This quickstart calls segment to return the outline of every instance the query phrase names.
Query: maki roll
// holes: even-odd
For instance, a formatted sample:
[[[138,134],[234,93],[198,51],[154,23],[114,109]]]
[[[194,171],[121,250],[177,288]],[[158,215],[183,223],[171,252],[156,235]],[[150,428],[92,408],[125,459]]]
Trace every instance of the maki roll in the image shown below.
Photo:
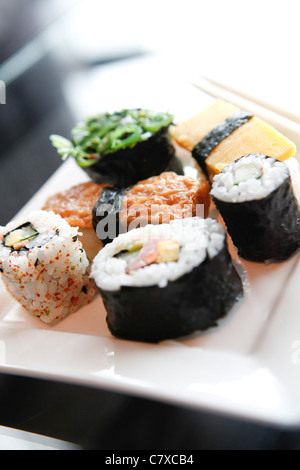
[[[19,303],[34,316],[38,317],[47,324],[52,324],[61,320],[70,313],[74,312],[91,301],[97,293],[94,282],[90,278],[90,264],[78,238],[78,231],[70,226],[64,219],[52,212],[42,211],[35,211],[23,219],[10,223],[5,227],[0,227],[0,266],[1,276],[6,288]]]
[[[226,166],[220,174],[215,176],[212,183],[211,196],[225,223],[229,234],[241,257],[256,262],[284,261],[296,252],[300,244],[300,213],[299,204],[293,190],[290,174],[287,165],[283,162],[278,161],[274,158],[259,154],[249,154]]]
[[[109,330],[114,336],[125,339],[155,343],[167,339],[180,337],[199,330],[204,330],[216,325],[217,320],[226,315],[243,293],[242,282],[233,265],[227,248],[224,227],[215,220],[196,217],[171,221],[170,224],[148,225],[120,235],[111,243],[105,246],[93,261],[91,273],[102,297],[107,313],[107,322]]]
[[[127,189],[105,188],[93,210],[93,225],[99,237],[106,243],[110,241],[120,233],[149,224],[169,223],[171,220],[197,216],[208,217],[210,205],[210,185],[205,178],[197,179],[187,176],[179,175],[173,172],[164,172],[159,175],[141,181]]]
[[[80,232],[78,236],[87,255],[90,260],[94,258],[94,257],[103,246],[102,242],[97,236],[93,228],[92,217],[92,211],[94,206],[101,196],[103,190],[106,186],[95,183],[89,180],[88,182],[80,183],[65,190],[57,193],[47,199],[42,209],[46,211],[52,211],[57,214],[58,214],[67,221],[70,226],[79,228]]]
[[[70,155],[74,157],[79,166],[85,170],[93,181],[99,183],[108,183],[114,186],[122,187],[134,184],[140,180],[160,173],[167,168],[180,172],[183,168],[176,157],[169,133],[169,127],[173,120],[172,114],[139,109],[128,109],[110,113],[104,113],[90,117],[72,129],[72,141],[56,135],[50,136],[52,143],[57,149],[59,154],[65,159]]]

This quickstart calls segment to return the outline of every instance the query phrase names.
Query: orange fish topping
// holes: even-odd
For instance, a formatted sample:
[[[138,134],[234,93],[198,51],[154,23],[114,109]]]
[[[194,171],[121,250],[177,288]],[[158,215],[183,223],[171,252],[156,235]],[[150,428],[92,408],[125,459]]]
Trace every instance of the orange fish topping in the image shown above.
[[[108,185],[102,185],[92,182],[86,182],[74,186],[49,198],[44,205],[43,210],[52,211],[64,218],[71,226],[83,228],[92,228],[92,210],[101,195],[103,188]]]

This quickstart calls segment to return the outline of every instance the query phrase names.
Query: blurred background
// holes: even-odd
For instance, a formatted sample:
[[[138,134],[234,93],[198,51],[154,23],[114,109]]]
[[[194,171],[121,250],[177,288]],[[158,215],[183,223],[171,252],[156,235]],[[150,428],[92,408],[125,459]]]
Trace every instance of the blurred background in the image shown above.
[[[298,0],[253,0],[248,3],[231,0],[224,2],[220,0],[171,0],[141,2],[134,0],[107,2],[99,0],[0,0],[0,79],[6,88],[6,105],[0,105],[0,148],[1,168],[0,195],[6,202],[0,213],[0,223],[6,223],[35,192],[43,181],[61,164],[49,144],[48,134],[56,132],[69,136],[70,127],[87,112],[121,104],[120,100],[131,104],[129,84],[136,95],[139,89],[141,97],[153,90],[151,98],[164,95],[154,86],[171,86],[178,77],[188,78],[203,74],[216,78],[231,86],[291,112],[300,117],[298,96],[299,70]],[[161,60],[139,76],[127,68],[127,83],[124,78],[122,65],[130,63],[136,65],[159,56]],[[31,166],[26,185],[20,185],[21,176]]]
[[[71,127],[82,117],[91,112],[126,106],[162,103],[171,109],[175,98],[183,113],[198,112],[198,103],[188,94],[180,95],[176,83],[194,76],[207,75],[291,113],[300,123],[299,100],[299,0],[254,0],[250,2],[211,0],[154,0],[147,2],[133,0],[106,2],[101,0],[0,0],[0,136],[0,224],[6,224],[36,192],[62,163],[48,140],[51,133],[69,136]],[[2,374],[0,378],[0,397],[5,405],[0,412],[0,424],[68,440],[86,448],[111,449],[162,448],[175,449],[258,448],[300,448],[299,432],[274,429],[254,423],[248,423],[152,402],[76,386],[9,376]],[[14,401],[14,391],[22,389],[22,401]]]

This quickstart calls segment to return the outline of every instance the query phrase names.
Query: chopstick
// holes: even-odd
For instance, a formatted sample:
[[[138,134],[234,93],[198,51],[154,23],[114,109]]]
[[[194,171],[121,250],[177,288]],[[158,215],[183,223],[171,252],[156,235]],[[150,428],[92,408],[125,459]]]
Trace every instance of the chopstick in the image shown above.
[[[290,113],[288,113],[274,106],[270,107],[270,105],[247,95],[237,91],[215,80],[202,75],[190,80],[191,84],[212,96],[216,98],[222,99],[231,103],[242,109],[249,111],[249,112],[267,122],[295,143],[297,147],[298,151],[300,151],[300,118]]]
[[[300,124],[300,116],[293,113],[275,105],[258,98],[248,93],[242,92],[233,88],[227,84],[223,83],[219,81],[214,78],[208,76],[202,75],[205,80],[209,81],[213,84],[248,100],[249,101],[254,102],[258,105],[271,111],[281,116],[283,116],[290,120]]]

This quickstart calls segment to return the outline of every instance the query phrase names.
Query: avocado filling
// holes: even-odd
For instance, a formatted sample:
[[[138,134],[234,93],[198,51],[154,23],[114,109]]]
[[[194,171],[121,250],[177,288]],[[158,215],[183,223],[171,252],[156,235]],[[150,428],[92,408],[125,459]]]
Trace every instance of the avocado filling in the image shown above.
[[[31,223],[27,223],[11,231],[5,236],[3,240],[3,244],[7,247],[11,248],[16,251],[26,247],[26,244],[34,238],[39,234],[36,230]]]
[[[117,258],[125,260],[127,264],[126,273],[131,274],[132,272],[155,263],[161,263],[176,262],[178,259],[180,246],[178,242],[173,240],[168,240],[152,239],[147,241],[144,245],[140,242],[136,242],[128,247],[128,249],[122,251],[116,255]]]
[[[244,182],[251,178],[258,179],[262,177],[263,173],[263,169],[261,165],[258,166],[255,162],[249,162],[247,163],[236,167],[234,170],[233,179],[234,177],[234,185],[238,185],[242,182]]]

